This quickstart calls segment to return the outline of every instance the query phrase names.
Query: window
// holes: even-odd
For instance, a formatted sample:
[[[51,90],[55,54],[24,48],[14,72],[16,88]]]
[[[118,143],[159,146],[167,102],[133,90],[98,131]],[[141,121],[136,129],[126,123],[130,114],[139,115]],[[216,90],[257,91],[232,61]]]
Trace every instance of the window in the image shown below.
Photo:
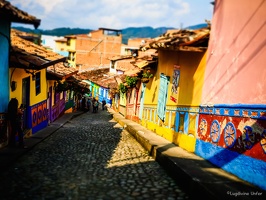
[[[166,106],[167,94],[169,81],[170,77],[163,74],[161,74],[160,77],[160,85],[158,99],[157,109],[158,117],[163,121],[165,120],[165,116]]]
[[[72,61],[75,61],[75,52],[73,52],[72,59]]]
[[[71,39],[67,38],[67,46],[70,46],[70,40]]]
[[[68,60],[71,61],[75,61],[75,52],[69,52],[68,55]]]
[[[35,75],[35,84],[36,96],[41,93],[41,79],[40,72],[37,72]]]
[[[111,61],[111,68],[114,69],[115,67],[115,61]]]

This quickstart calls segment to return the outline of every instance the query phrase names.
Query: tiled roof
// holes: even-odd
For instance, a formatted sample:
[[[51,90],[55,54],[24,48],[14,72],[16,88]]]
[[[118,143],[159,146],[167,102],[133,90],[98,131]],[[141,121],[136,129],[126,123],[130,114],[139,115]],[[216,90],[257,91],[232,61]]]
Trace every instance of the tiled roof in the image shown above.
[[[136,59],[131,55],[122,55],[120,56],[115,56],[110,59],[112,61],[116,61],[116,69],[117,71],[121,71],[125,74],[131,76],[131,75],[135,75],[141,71],[137,66],[133,65]]]
[[[208,46],[209,37],[210,33],[210,27],[205,27],[207,28],[203,28],[195,30],[169,30],[165,33],[160,36],[147,41],[145,44],[140,47],[140,50],[145,51],[148,49],[160,49],[158,48],[165,49],[179,50],[186,51],[202,51],[202,50],[207,48]]]
[[[116,70],[123,71],[123,72],[128,71],[135,69],[135,65],[134,67],[131,63],[135,61],[135,60],[131,58],[132,59],[125,59],[116,61]]]
[[[72,84],[77,86],[81,88],[85,88],[90,89],[89,84],[85,82],[82,81],[86,79],[82,79],[77,73],[76,75],[70,76],[67,80],[68,83],[72,83]]]
[[[12,29],[11,32],[11,44],[10,63],[10,67],[12,67],[39,70],[55,64],[61,62],[65,62],[66,58],[50,50],[48,50],[44,47],[39,45],[37,45],[20,37],[21,31],[19,31]]]
[[[0,0],[0,16],[1,18],[12,22],[28,24],[33,24],[35,28],[39,28],[38,27],[40,24],[41,20],[36,18],[35,16],[30,15],[27,13],[10,4],[10,2],[4,0]]]
[[[64,79],[62,78],[66,79],[73,75],[78,73],[78,70],[74,69],[76,68],[69,67],[65,67],[63,63],[61,62],[62,63],[58,63],[52,66],[47,67],[47,72],[50,76],[59,78],[60,79]]]
[[[67,38],[62,38],[54,40],[56,42],[62,42],[66,43],[67,42]]]
[[[142,69],[151,64],[156,63],[157,63],[158,57],[158,55],[156,54],[150,54],[152,55],[148,55],[141,57],[136,58],[135,62],[133,63],[132,64],[136,66],[141,69]]]
[[[148,55],[141,57],[123,56],[116,56],[111,59],[112,61],[116,61],[116,70],[118,70],[124,72],[124,74],[129,76],[133,76],[141,72],[145,67],[150,66],[150,64],[157,63],[157,54],[153,54],[155,55]]]
[[[114,61],[126,59],[131,59],[132,57],[132,55],[118,55],[114,56],[110,58],[108,58],[112,61]]]
[[[117,87],[117,84],[115,79],[114,77],[116,76],[110,76],[109,71],[109,67],[107,70],[106,68],[104,69],[91,70],[84,72],[80,73],[76,75],[74,75],[75,78],[79,77],[81,81],[82,80],[88,80],[93,82],[103,87],[108,88],[113,87]]]
[[[119,83],[125,82],[126,76],[138,76],[139,73],[142,72],[145,67],[153,67],[157,62],[157,54],[153,55],[152,55],[140,57],[135,58],[131,56],[116,56],[111,59],[112,60],[116,60],[117,63],[118,61],[118,68],[120,67],[121,72],[123,69],[124,73],[125,74],[116,75],[118,74],[112,74],[109,72],[109,68],[90,70],[77,74],[72,76],[71,79],[74,80],[80,84],[86,84],[81,80],[88,80],[92,82],[97,84],[102,87],[109,88],[111,92],[112,93],[116,91],[118,87]],[[143,66],[140,66],[140,63],[144,63]]]

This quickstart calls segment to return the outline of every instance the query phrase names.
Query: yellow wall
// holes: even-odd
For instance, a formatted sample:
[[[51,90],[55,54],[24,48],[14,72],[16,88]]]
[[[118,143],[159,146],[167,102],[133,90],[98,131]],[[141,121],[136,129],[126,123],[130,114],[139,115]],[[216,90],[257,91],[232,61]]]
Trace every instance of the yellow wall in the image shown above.
[[[199,106],[200,102],[202,91],[206,61],[206,54],[198,52],[188,52],[166,51],[159,51],[159,60],[158,67],[156,73],[150,81],[146,86],[145,97],[144,104],[156,105],[158,100],[158,95],[160,84],[160,74],[163,73],[168,76],[170,76],[170,82],[168,86],[168,95],[167,106],[172,106],[183,105],[192,106],[194,105]],[[177,95],[171,92],[173,78],[173,70],[174,65],[180,65],[180,77],[178,93]],[[177,99],[177,104],[169,99],[171,95]]]
[[[15,68],[11,68],[10,71],[10,85],[11,85],[11,81],[16,81],[17,83],[17,87],[15,91],[11,91],[11,86],[10,88],[10,99],[13,98],[17,98],[19,102],[19,106],[22,102],[22,79],[27,77],[31,75],[27,74],[26,73],[24,70]]]
[[[67,52],[67,50],[70,57],[71,60],[68,60],[68,62],[71,67],[75,67],[76,65],[76,39],[74,38],[67,38],[70,42],[69,41],[69,45],[67,45],[67,42],[55,41],[56,43],[56,50],[60,51],[64,51]],[[73,58],[74,60],[71,59]]]
[[[159,64],[158,68],[157,73],[163,73],[170,76],[170,83],[168,89],[168,98],[167,105],[184,105],[188,106],[199,105],[201,98],[202,88],[204,77],[206,54],[199,52],[188,52],[166,51],[159,51]],[[173,69],[174,65],[180,66],[180,76],[178,94],[173,94],[171,91],[173,78]],[[177,104],[169,99],[171,95],[177,99]]]
[[[179,107],[197,108],[200,104],[206,61],[206,52],[179,52],[177,51],[159,50],[159,57],[157,70],[154,76],[146,86],[144,104],[144,108],[151,107],[151,109],[144,109],[143,114],[144,118],[141,123],[142,124],[159,135],[189,151],[193,152],[195,148],[196,137],[191,135],[175,132],[176,109]],[[155,113],[157,106],[160,83],[160,73],[163,73],[171,78],[168,87],[168,95],[166,105],[166,116],[164,122],[158,119],[158,117]],[[174,65],[180,66],[180,74],[179,85],[177,94],[172,92]],[[193,115],[188,115],[190,116],[191,123],[189,123],[189,129],[195,128],[196,120],[195,122],[195,117],[191,117]],[[145,116],[152,116],[152,119],[145,118]],[[170,97],[176,99],[175,103]]]
[[[64,40],[63,42],[59,40],[60,41],[55,41],[55,46],[56,50],[61,51],[67,51],[67,45],[65,44],[67,44]]]
[[[75,67],[76,67],[76,39],[74,38],[69,38],[70,42],[70,44],[71,45],[67,46],[67,50],[69,51],[69,55],[71,55],[71,59],[70,57],[71,60],[68,60],[68,61],[70,65],[70,66]]]
[[[126,93],[124,93],[120,92],[120,105],[122,106],[126,106]]]
[[[12,92],[10,87],[10,98],[17,98],[19,102],[19,106],[22,102],[22,79],[28,77],[30,77],[30,98],[29,102],[30,106],[34,105],[42,101],[47,99],[47,89],[46,84],[47,86],[46,79],[46,69],[43,69],[37,72],[41,72],[41,93],[36,96],[35,89],[35,81],[32,80],[32,75],[28,73],[26,73],[24,69],[20,69],[16,68],[17,69],[12,68],[11,67],[10,72],[11,81],[15,81],[17,82],[17,86],[16,90]],[[12,74],[12,78],[11,76]]]
[[[67,46],[67,50],[69,51],[73,51],[76,50],[76,38],[70,38],[70,44],[71,45]]]

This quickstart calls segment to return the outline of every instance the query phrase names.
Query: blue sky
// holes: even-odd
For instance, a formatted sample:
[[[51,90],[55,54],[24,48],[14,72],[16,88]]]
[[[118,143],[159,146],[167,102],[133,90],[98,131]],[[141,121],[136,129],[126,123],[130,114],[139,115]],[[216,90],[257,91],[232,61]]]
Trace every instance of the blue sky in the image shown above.
[[[98,29],[99,27],[118,29],[123,29],[129,27],[137,27],[150,26],[154,28],[163,27],[185,28],[185,27],[198,24],[205,23],[205,19],[211,20],[213,9],[212,0],[8,0],[12,5],[42,20],[41,21],[40,29],[51,29],[63,27],[76,28]],[[21,24],[11,24],[14,26],[22,26]],[[28,25],[22,25],[25,27],[33,28]]]

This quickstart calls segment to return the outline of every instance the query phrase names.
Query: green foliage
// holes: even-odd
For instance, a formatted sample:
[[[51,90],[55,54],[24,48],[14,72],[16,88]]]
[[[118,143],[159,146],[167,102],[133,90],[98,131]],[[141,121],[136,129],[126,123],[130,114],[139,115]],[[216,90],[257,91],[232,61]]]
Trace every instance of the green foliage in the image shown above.
[[[65,82],[57,81],[56,89],[55,87],[56,92],[61,92],[69,90],[68,89],[68,84],[65,80]]]
[[[122,93],[126,93],[127,90],[126,86],[122,83],[120,83],[119,87],[119,91]]]
[[[148,70],[144,72],[143,71],[142,78],[152,78],[153,76],[153,75],[150,70]]]
[[[135,87],[137,83],[138,79],[138,77],[136,77],[126,76],[126,82],[129,87]]]

